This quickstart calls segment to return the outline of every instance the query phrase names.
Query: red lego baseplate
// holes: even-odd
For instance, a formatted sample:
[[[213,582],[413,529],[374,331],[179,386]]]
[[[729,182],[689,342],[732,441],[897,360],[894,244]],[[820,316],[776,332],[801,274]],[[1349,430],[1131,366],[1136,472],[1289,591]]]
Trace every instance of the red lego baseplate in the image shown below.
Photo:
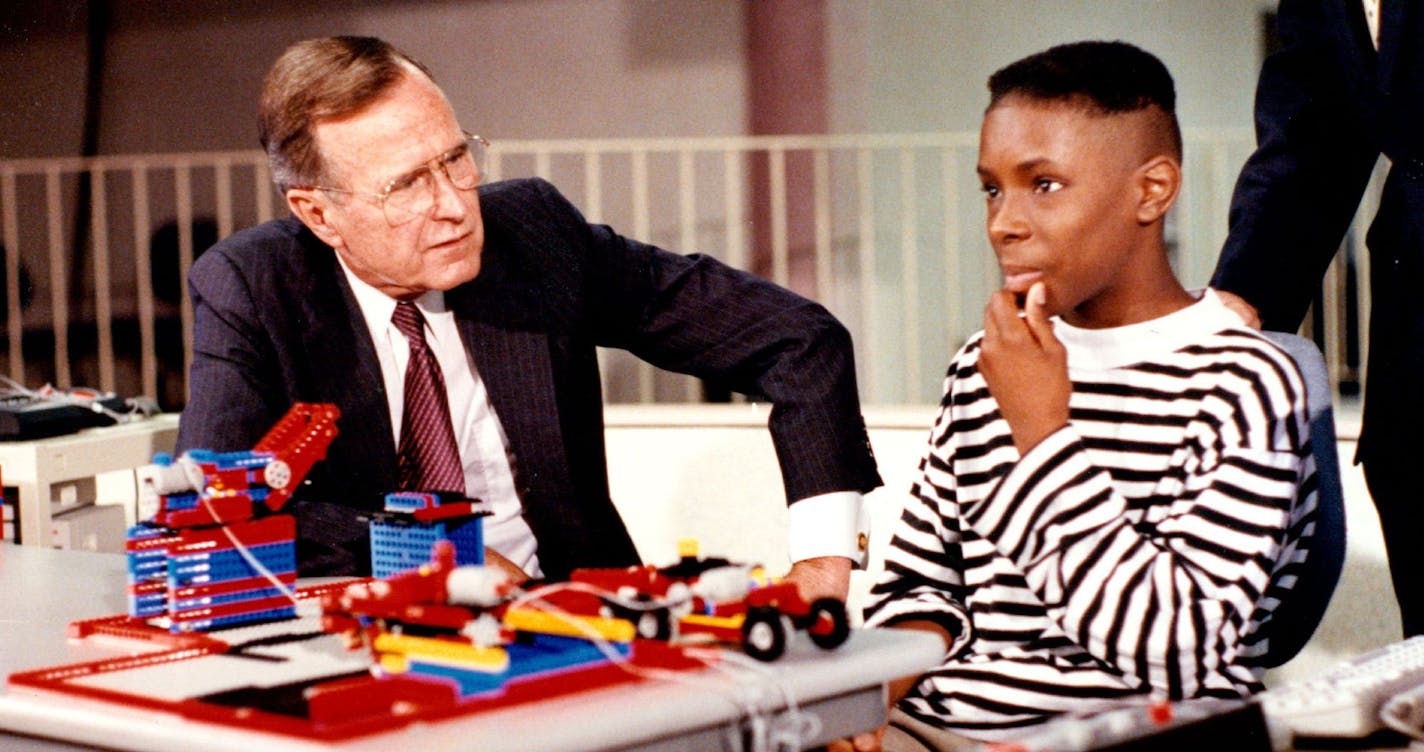
[[[104,660],[18,672],[8,677],[11,692],[27,688],[114,704],[116,713],[134,709],[171,713],[190,720],[317,741],[333,742],[392,731],[412,723],[439,721],[641,681],[640,670],[696,671],[707,667],[707,659],[665,642],[636,639],[624,665],[605,663],[512,681],[497,691],[462,697],[453,682],[410,674],[377,675],[354,665],[366,655],[360,651],[351,652],[353,665],[332,675],[323,663],[304,676],[299,655],[324,656],[339,650],[337,636],[320,632],[320,615],[300,606],[298,619],[208,633],[176,634],[125,615],[73,622],[68,629],[72,639],[119,641],[148,651]],[[178,697],[164,677],[183,676],[202,686],[207,674],[224,690]],[[302,604],[319,604],[322,595],[340,591],[351,581],[298,589]],[[233,664],[250,671],[233,678]],[[313,641],[324,641],[318,650],[307,649]],[[221,667],[208,664],[212,660],[226,661]],[[241,676],[253,677],[245,686]],[[284,648],[291,654],[276,656]]]

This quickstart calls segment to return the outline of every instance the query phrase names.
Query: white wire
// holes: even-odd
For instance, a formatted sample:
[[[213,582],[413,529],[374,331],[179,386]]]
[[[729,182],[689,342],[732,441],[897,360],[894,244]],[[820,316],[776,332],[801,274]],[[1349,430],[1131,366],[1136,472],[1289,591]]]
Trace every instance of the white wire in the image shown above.
[[[552,592],[573,591],[597,596],[633,611],[651,611],[679,606],[691,600],[691,596],[680,599],[652,599],[646,600],[625,598],[617,594],[587,583],[577,582],[557,582],[540,586],[528,591],[519,590],[520,595],[510,602],[510,608],[521,608],[527,602],[540,599],[544,595]]]

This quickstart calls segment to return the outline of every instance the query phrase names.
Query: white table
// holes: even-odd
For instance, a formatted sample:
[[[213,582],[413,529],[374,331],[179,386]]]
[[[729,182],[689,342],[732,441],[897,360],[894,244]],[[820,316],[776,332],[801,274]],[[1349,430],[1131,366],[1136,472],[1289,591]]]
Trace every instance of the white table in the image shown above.
[[[744,713],[731,698],[756,692],[774,717],[784,706],[776,692],[783,687],[793,693],[802,714],[814,717],[820,731],[806,741],[812,745],[880,725],[884,714],[884,682],[899,676],[917,673],[936,663],[943,653],[940,641],[928,635],[898,631],[858,631],[838,650],[824,653],[803,640],[793,642],[785,658],[766,666],[772,674],[744,686],[703,671],[696,683],[646,681],[434,723],[427,723],[331,745],[190,721],[162,713],[145,713],[63,697],[31,695],[8,688],[0,696],[0,730],[0,748],[9,751],[71,750],[93,743],[120,750],[168,750],[178,746],[210,752],[332,752],[372,752],[391,749],[498,750],[730,750]],[[121,556],[0,544],[0,603],[8,604],[0,621],[0,673],[98,659],[95,644],[66,642],[63,628],[69,621],[123,612],[125,559]]]
[[[105,473],[131,470],[151,463],[155,453],[172,451],[176,442],[178,414],[163,414],[132,422],[82,430],[72,434],[37,440],[0,442],[0,475],[4,484],[18,488],[17,520],[21,543],[29,545],[49,546],[54,488],[63,484],[85,481]]]

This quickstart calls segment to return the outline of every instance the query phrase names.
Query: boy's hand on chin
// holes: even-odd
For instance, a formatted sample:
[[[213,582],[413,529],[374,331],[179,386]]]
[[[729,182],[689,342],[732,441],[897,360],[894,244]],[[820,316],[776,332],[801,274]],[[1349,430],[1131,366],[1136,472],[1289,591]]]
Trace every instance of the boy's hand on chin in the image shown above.
[[[1046,307],[1047,291],[1043,282],[1037,282],[1028,291],[1022,316],[1016,305],[1014,293],[1001,289],[991,296],[985,315],[985,330],[978,366],[1011,429],[1016,448],[1022,456],[1043,439],[1068,423],[1071,388],[1066,363],[1066,351],[1053,332]]]

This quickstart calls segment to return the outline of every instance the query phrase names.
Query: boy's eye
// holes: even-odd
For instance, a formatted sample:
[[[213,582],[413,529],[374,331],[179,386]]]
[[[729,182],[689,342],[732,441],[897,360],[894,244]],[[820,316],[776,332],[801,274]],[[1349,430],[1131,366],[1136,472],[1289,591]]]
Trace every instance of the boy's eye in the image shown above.
[[[1059,181],[1054,179],[1053,178],[1038,178],[1034,180],[1034,191],[1041,193],[1047,193],[1056,191],[1062,188],[1063,184]]]
[[[988,199],[997,198],[999,194],[999,188],[995,185],[986,183],[981,185],[981,190]]]

